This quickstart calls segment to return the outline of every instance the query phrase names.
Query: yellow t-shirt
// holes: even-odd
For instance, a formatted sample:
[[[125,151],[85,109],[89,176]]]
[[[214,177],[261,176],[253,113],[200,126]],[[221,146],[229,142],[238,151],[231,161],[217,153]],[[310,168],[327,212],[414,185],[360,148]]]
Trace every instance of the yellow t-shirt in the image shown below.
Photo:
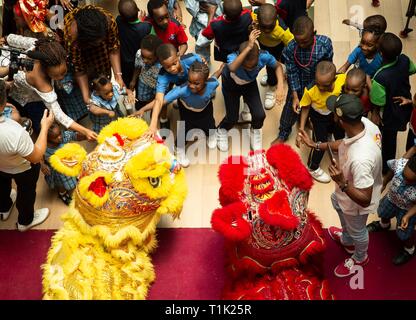
[[[278,17],[274,30],[271,33],[267,34],[263,32],[259,35],[258,41],[262,44],[268,47],[274,47],[278,46],[282,41],[285,47],[286,46],[287,46],[290,41],[294,39],[294,37],[289,28],[284,29],[280,24],[281,18]],[[252,13],[252,17],[253,21],[257,21],[257,16],[258,15],[253,12]]]
[[[345,83],[346,79],[346,74],[338,74],[335,79],[334,88],[331,92],[327,91],[320,91],[316,85],[309,88],[305,88],[304,93],[300,102],[300,107],[305,107],[310,106],[317,112],[321,114],[326,115],[330,114],[331,112],[326,105],[326,101],[330,95],[335,95],[337,96],[341,94],[342,87]]]

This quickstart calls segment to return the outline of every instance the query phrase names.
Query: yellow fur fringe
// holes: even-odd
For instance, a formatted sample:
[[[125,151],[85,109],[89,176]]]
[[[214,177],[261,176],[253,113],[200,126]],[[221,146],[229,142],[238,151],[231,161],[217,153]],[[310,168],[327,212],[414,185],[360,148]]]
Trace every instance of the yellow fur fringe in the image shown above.
[[[57,171],[67,176],[77,177],[81,171],[82,167],[82,162],[86,157],[87,153],[83,147],[76,143],[66,143],[63,147],[59,149],[50,157],[49,161],[53,168]],[[70,166],[64,163],[64,161],[73,161],[76,165]]]
[[[141,119],[133,117],[124,117],[126,118],[121,118],[114,121],[109,124],[102,129],[99,134],[97,140],[99,144],[103,143],[106,139],[113,136],[113,134],[117,133],[121,136],[125,136],[132,140],[139,138],[143,133],[147,131],[148,127],[145,121]]]
[[[92,191],[88,190],[90,186],[96,179],[103,176],[105,181],[108,185],[112,182],[113,178],[112,174],[104,171],[98,171],[89,176],[86,176],[80,179],[78,186],[79,191],[82,197],[96,209],[101,208],[108,199],[109,195],[108,189],[101,198]]]

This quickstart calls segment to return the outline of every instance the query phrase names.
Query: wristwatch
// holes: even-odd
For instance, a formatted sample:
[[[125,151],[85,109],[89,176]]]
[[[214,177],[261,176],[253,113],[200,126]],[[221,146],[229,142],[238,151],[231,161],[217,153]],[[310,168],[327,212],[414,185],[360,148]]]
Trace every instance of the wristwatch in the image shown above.
[[[348,184],[348,180],[346,180],[342,186],[339,186],[341,191],[344,192],[345,192],[346,188],[347,190]]]
[[[315,149],[316,151],[320,151],[320,148],[319,148],[322,142],[320,141],[319,141],[315,143]]]

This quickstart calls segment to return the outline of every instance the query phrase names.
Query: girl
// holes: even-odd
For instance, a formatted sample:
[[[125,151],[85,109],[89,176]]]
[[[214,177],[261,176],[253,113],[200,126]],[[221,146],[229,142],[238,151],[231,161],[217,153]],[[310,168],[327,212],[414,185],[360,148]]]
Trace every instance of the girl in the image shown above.
[[[190,130],[195,129],[199,129],[203,131],[208,138],[208,147],[212,149],[216,147],[215,122],[213,115],[213,105],[212,100],[214,97],[216,89],[219,85],[218,78],[221,75],[224,64],[209,78],[209,67],[204,63],[195,60],[190,66],[188,74],[188,82],[182,85],[177,86],[167,93],[164,99],[164,105],[167,105],[177,99],[180,113],[180,119],[185,122],[185,137]],[[190,163],[185,154],[185,145],[177,145],[177,155],[179,163],[184,167],[188,167]],[[151,109],[153,106],[142,108],[137,114],[141,116],[146,111]]]
[[[127,95],[125,88],[121,89],[117,83],[112,83],[108,77],[104,75],[100,75],[92,81],[92,86],[93,92],[91,96],[91,103],[88,107],[90,112],[90,118],[93,123],[93,128],[94,132],[99,133],[102,128],[118,117],[122,117],[124,116],[120,109],[119,103],[121,98],[120,95]]]
[[[45,176],[45,179],[48,185],[52,189],[57,189],[59,198],[68,206],[72,199],[72,193],[76,186],[77,178],[66,176],[54,170],[49,163],[49,158],[60,148],[66,143],[73,141],[80,141],[85,140],[86,137],[76,132],[67,130],[61,132],[59,124],[55,123],[48,129],[47,146],[43,161],[41,161],[41,169]]]

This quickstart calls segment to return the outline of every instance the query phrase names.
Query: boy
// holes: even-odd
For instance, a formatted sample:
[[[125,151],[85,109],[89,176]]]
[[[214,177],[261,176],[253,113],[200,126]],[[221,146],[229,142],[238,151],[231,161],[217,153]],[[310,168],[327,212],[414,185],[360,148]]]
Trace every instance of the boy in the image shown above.
[[[387,27],[387,22],[384,16],[380,15],[373,15],[368,17],[364,20],[362,24],[360,23],[354,22],[349,19],[346,19],[342,21],[342,23],[357,28],[361,36],[363,32],[363,30],[368,30],[373,32],[379,35],[381,35],[386,31]]]
[[[270,4],[264,4],[259,7],[257,15],[252,12],[253,24],[257,26],[261,33],[258,39],[261,49],[266,50],[276,58],[276,60],[280,61],[283,48],[294,38],[293,35],[277,14],[276,8]],[[263,76],[260,81],[261,85],[275,86],[277,84],[277,80],[275,76],[275,72],[272,68],[266,67],[267,75]],[[264,105],[266,110],[272,109],[275,104],[275,100],[274,93],[271,91],[266,92],[266,97]]]
[[[366,84],[367,78],[366,74],[363,70],[358,68],[355,68],[348,71],[346,78],[345,84],[342,89],[342,93],[351,94],[356,96],[360,99],[364,109],[364,116],[366,116],[371,109],[371,104],[369,98],[369,91]]]
[[[203,62],[199,55],[192,53],[179,57],[175,48],[172,44],[162,44],[157,48],[156,53],[158,59],[162,67],[157,78],[156,93],[154,101],[152,101],[153,107],[152,118],[146,136],[152,137],[156,134],[158,118],[162,108],[165,94],[171,84],[180,85],[188,81],[188,71],[193,62],[198,61]]]
[[[136,52],[135,68],[132,81],[131,80],[129,87],[131,91],[137,88],[136,93],[137,102],[136,105],[136,110],[139,110],[149,103],[155,98],[157,78],[161,67],[156,55],[156,49],[163,43],[156,35],[148,35],[143,38],[140,49]]]
[[[335,140],[344,138],[344,132],[335,124],[333,114],[326,106],[326,101],[329,96],[338,96],[341,92],[342,88],[345,84],[346,74],[340,74],[336,75],[336,67],[332,62],[326,61],[322,61],[318,63],[316,70],[315,83],[306,88],[300,103],[301,110],[299,130],[300,132],[304,131],[307,120],[309,117],[313,125],[313,136],[316,143],[328,142],[328,134],[333,132]],[[308,167],[309,171],[313,178],[319,182],[328,183],[331,181],[331,177],[320,168],[320,163],[324,155],[323,151],[312,149],[309,156]],[[296,140],[297,147],[299,147],[302,140],[299,133]]]
[[[383,163],[383,174],[388,172],[387,160],[395,159],[397,142],[397,133],[400,131],[405,131],[411,115],[412,109],[412,104],[400,106],[393,98],[398,96],[402,96],[408,99],[411,98],[409,75],[416,73],[416,66],[406,55],[402,54],[402,43],[399,37],[391,33],[385,33],[381,38],[379,44],[379,48],[383,61],[382,67],[377,71],[372,80],[370,95],[371,102],[374,106],[372,114],[372,121],[381,127],[383,139],[382,149]],[[414,138],[413,133],[409,130],[406,151],[412,146]],[[383,112],[381,120],[379,111]]]
[[[224,97],[226,111],[226,115],[219,125],[217,131],[218,148],[222,151],[228,151],[228,141],[227,130],[229,130],[237,123],[240,98],[242,95],[249,108],[252,116],[250,138],[250,143],[253,150],[257,150],[262,148],[262,135],[261,130],[265,117],[265,113],[260,98],[256,79],[260,70],[266,66],[274,68],[278,82],[276,95],[278,101],[283,100],[284,95],[283,82],[284,80],[282,67],[276,59],[266,51],[260,51],[255,41],[260,34],[260,30],[252,30],[249,41],[242,43],[238,52],[228,55],[228,63],[222,74],[222,90]]]
[[[375,221],[366,226],[369,232],[376,232],[385,230],[389,230],[391,225],[390,220],[396,216],[397,222],[396,233],[404,248],[393,258],[393,264],[400,265],[409,261],[413,256],[415,251],[413,235],[416,222],[416,162],[415,147],[412,147],[401,159],[393,160],[389,160],[388,163],[390,170],[383,180],[383,190],[391,180],[391,186],[386,196],[381,199],[378,211],[378,216],[382,219],[379,221]]]
[[[123,81],[127,85],[131,82],[133,75],[133,68],[136,54],[144,37],[150,33],[152,29],[152,25],[148,22],[142,22],[139,18],[139,10],[134,0],[119,0],[118,9],[120,14],[116,19],[117,25],[119,30],[121,68]]]
[[[224,0],[223,5],[224,15],[212,20],[206,28],[202,31],[202,35],[209,40],[215,39],[214,58],[217,61],[227,62],[227,56],[233,52],[237,51],[241,43],[247,41],[249,37],[249,27],[252,23],[252,20],[250,11],[242,8],[242,4],[240,0]]]
[[[328,37],[314,34],[314,26],[313,22],[309,17],[301,16],[295,21],[293,29],[294,38],[283,51],[283,59],[285,62],[288,80],[288,92],[286,98],[286,102],[284,106],[280,120],[280,124],[278,138],[271,143],[284,143],[288,138],[291,132],[293,124],[298,120],[300,111],[299,106],[304,90],[310,83],[314,81],[316,68],[317,64],[321,61],[332,61],[333,57],[333,53],[332,42]]]

